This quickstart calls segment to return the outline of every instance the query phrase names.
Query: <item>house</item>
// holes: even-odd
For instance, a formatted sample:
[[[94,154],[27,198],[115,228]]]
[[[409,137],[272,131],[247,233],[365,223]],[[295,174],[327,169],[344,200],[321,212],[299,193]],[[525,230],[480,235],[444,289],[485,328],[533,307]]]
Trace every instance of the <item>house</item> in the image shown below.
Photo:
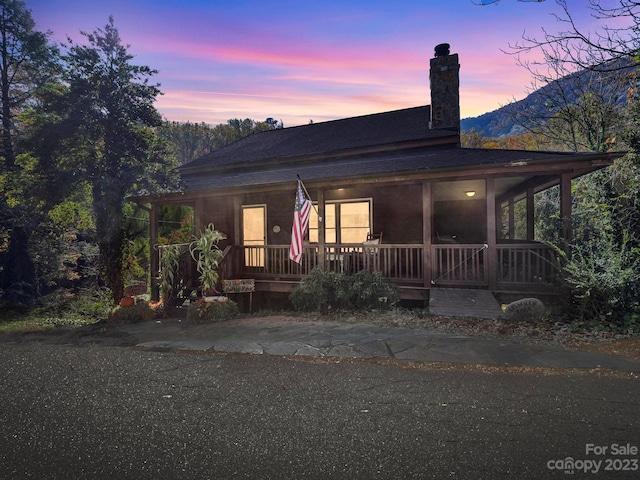
[[[193,207],[197,232],[212,222],[228,239],[220,245],[226,252],[221,277],[256,279],[256,292],[288,293],[315,267],[349,274],[364,268],[376,270],[400,287],[402,299],[426,300],[432,286],[485,288],[493,292],[535,293],[546,290],[557,275],[554,249],[534,240],[534,194],[559,184],[561,195],[562,238],[571,239],[571,180],[611,164],[616,155],[603,153],[570,153],[460,148],[459,70],[458,55],[449,53],[449,44],[438,45],[430,66],[431,105],[257,133],[179,167],[184,189],[179,193],[138,198],[150,211],[152,245],[158,242],[158,210],[162,205],[183,205]],[[314,204],[301,266],[288,259],[297,177],[302,179]],[[514,239],[513,203],[526,200],[526,238]],[[159,265],[157,248],[151,262],[154,279]],[[364,243],[375,234],[378,239]]]

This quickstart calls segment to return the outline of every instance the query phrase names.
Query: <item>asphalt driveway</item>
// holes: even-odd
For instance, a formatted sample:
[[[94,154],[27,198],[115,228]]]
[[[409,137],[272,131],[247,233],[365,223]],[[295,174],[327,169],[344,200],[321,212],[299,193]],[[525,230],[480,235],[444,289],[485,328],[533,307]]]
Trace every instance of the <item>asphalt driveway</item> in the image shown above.
[[[567,457],[580,461],[580,469],[570,478],[638,478],[636,447],[640,446],[640,384],[635,374],[624,373],[522,369],[517,372],[463,365],[386,362],[342,357],[254,355],[205,351],[176,352],[85,344],[78,346],[28,342],[0,344],[0,426],[0,478],[75,479],[256,479],[487,478],[567,478]],[[619,455],[586,453],[588,446],[630,445],[631,451]],[[590,461],[602,461],[597,473],[584,473],[585,467],[596,468]]]

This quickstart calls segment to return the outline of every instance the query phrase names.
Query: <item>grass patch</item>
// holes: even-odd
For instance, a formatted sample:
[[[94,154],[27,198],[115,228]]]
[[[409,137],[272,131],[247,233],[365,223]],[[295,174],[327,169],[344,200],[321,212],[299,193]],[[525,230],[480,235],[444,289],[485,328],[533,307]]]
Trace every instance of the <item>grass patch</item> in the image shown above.
[[[76,328],[106,320],[112,308],[112,303],[109,293],[106,289],[90,289],[76,294],[66,291],[59,291],[43,297],[39,299],[37,304],[31,307],[12,306],[8,304],[0,304],[0,332],[21,331],[41,331],[64,327]]]

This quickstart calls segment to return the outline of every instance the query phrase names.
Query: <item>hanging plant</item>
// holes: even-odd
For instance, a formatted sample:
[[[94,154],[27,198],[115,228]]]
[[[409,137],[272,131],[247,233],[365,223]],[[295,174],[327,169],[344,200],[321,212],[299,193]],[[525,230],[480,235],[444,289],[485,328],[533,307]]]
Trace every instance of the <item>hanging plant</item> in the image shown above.
[[[218,246],[218,242],[227,238],[225,234],[215,229],[211,222],[199,237],[195,237],[189,246],[189,250],[193,259],[196,263],[196,268],[200,276],[199,279],[204,293],[214,289],[219,277],[218,270],[221,261],[223,257],[223,253]]]

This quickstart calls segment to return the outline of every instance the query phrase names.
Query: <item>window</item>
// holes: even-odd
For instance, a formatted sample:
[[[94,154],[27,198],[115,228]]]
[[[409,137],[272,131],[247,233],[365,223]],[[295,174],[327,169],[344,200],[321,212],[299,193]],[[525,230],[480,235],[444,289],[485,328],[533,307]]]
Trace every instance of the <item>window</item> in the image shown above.
[[[266,245],[266,205],[255,205],[251,206],[242,206],[243,236],[243,243],[244,247],[261,246]],[[245,248],[245,266],[264,267],[264,248]]]
[[[325,243],[361,243],[366,240],[367,234],[371,232],[371,222],[372,202],[370,198],[365,200],[352,200],[329,202],[325,203],[325,216],[324,220],[325,238]],[[311,212],[309,224],[309,241],[313,243],[318,243],[318,216],[314,208]]]

